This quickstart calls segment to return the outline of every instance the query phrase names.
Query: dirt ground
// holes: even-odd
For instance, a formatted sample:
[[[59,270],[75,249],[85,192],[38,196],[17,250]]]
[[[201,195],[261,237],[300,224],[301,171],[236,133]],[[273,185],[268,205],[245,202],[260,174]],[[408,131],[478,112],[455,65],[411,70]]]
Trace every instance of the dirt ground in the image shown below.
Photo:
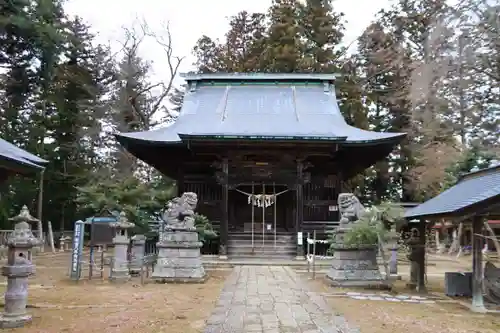
[[[33,322],[24,328],[11,331],[18,333],[81,333],[94,332],[119,333],[155,333],[159,332],[180,333],[193,333],[202,331],[219,295],[228,272],[222,271],[208,271],[209,279],[203,284],[156,284],[152,282],[141,285],[141,278],[134,278],[126,284],[114,285],[99,277],[99,272],[95,273],[95,278],[88,282],[86,268],[83,273],[84,279],[78,282],[69,281],[67,275],[69,267],[69,253],[53,255],[51,254],[35,256],[36,274],[30,280],[28,304],[30,308],[28,310],[33,316]],[[5,292],[6,282],[3,277],[0,292]]]
[[[457,301],[444,296],[444,276],[437,277],[435,272],[432,277],[428,277],[428,288],[429,294],[441,298],[435,304],[422,304],[398,302],[361,300],[344,297],[332,296],[343,292],[382,293],[378,291],[373,291],[338,288],[331,287],[324,279],[324,275],[320,275],[314,280],[309,281],[313,288],[326,296],[328,302],[336,312],[343,314],[349,323],[360,328],[361,333],[449,333],[489,333],[500,332],[500,314],[479,314],[471,312]],[[406,287],[407,281],[403,280],[396,282],[391,294],[426,296],[410,292]],[[437,269],[444,272],[446,269],[441,262]],[[464,300],[462,304],[469,300]]]

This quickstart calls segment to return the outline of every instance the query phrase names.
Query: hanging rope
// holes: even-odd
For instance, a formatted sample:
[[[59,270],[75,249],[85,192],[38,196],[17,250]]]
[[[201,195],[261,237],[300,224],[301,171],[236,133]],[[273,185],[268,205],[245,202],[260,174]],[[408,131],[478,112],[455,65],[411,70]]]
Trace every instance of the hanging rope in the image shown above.
[[[289,191],[288,189],[275,194],[254,194],[248,193],[238,189],[234,189],[237,191],[247,196],[248,198],[248,204],[251,204],[257,207],[264,207],[266,208],[272,206],[276,201],[277,196],[278,196]]]

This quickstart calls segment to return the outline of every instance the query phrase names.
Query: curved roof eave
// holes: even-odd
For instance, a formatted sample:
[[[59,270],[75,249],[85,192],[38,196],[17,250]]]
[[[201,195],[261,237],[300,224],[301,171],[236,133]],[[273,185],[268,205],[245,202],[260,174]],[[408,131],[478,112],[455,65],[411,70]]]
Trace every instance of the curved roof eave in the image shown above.
[[[384,132],[384,134],[391,134],[384,137],[382,137],[364,140],[352,140],[348,139],[344,142],[342,144],[346,146],[366,145],[391,143],[397,144],[408,135],[405,133],[392,133]],[[380,133],[382,132],[377,132]]]
[[[48,161],[41,158],[27,151],[20,148],[9,142],[5,140],[0,138],[0,155],[9,156],[15,159],[23,160],[29,162],[33,164],[48,164]]]
[[[242,140],[267,140],[271,141],[275,140],[284,141],[325,141],[336,142],[346,146],[374,145],[391,143],[397,144],[407,135],[404,133],[389,133],[392,134],[385,137],[372,138],[363,140],[351,140],[347,137],[319,136],[307,136],[303,135],[291,136],[267,135],[237,134],[210,133],[204,134],[189,134],[175,133],[176,139],[173,133],[169,133],[170,140],[161,139],[157,136],[152,136],[150,131],[145,132],[116,133],[115,136],[120,143],[126,146],[128,141],[141,142],[145,144],[158,145],[175,145],[180,144],[189,139],[203,139]]]
[[[0,168],[6,170],[10,172],[22,174],[28,174],[44,170],[45,168],[44,166],[33,163],[25,159],[15,156],[4,153],[0,154]]]

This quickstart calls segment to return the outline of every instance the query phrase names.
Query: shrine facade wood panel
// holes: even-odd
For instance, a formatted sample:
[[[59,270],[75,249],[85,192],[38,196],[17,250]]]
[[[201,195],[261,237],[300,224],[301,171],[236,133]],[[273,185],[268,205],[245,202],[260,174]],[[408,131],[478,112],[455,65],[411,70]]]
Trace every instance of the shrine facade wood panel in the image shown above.
[[[271,224],[272,230],[283,231],[295,231],[296,207],[295,193],[294,189],[287,190],[287,186],[270,183],[254,182],[252,191],[252,185],[242,185],[230,190],[228,199],[229,231],[248,230],[248,225],[254,221],[254,231],[259,232],[263,225]],[[302,225],[302,232],[311,232],[315,230],[319,232],[329,230],[336,225],[339,218],[337,206],[337,198],[340,191],[336,186],[338,184],[336,180],[332,181],[332,176],[313,176],[303,187],[304,196],[303,200],[304,214]],[[197,213],[207,216],[217,230],[223,215],[222,195],[223,187],[217,183],[215,177],[195,175],[186,175],[182,183],[183,191],[197,193],[199,199]],[[271,194],[285,192],[277,196],[275,204],[264,209],[248,204],[248,196],[241,192],[259,194]],[[276,215],[276,223],[274,220]]]
[[[198,204],[196,209],[196,213],[206,216],[211,222],[215,230],[219,228],[222,217],[222,187],[213,180],[209,178],[199,180],[184,180],[183,185],[183,190],[186,192],[195,192],[198,196]]]

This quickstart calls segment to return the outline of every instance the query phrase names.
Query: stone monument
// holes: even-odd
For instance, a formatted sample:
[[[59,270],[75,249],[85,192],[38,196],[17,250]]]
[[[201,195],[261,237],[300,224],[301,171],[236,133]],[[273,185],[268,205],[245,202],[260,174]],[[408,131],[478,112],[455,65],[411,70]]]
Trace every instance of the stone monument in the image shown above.
[[[196,193],[190,192],[184,192],[180,198],[175,198],[170,201],[163,216],[163,224],[160,228],[160,236],[157,244],[158,252],[158,258],[152,276],[157,282],[178,282],[182,283],[197,282],[204,282],[206,278],[206,274],[202,262],[200,250],[202,244],[199,240],[194,221],[194,213],[198,200]]]
[[[2,270],[3,275],[7,277],[7,288],[5,294],[5,302],[4,311],[0,318],[0,328],[15,328],[22,327],[31,321],[32,317],[26,311],[28,292],[28,277],[34,273],[35,268],[32,262],[32,249],[39,244],[39,240],[33,235],[29,223],[39,221],[30,215],[26,206],[23,206],[19,215],[9,220],[16,222],[13,233],[9,237],[7,241],[8,250],[7,263]]]
[[[130,269],[130,274],[134,276],[139,275],[143,266],[146,238],[144,235],[137,234],[139,235],[135,235],[131,238],[132,242],[131,254]]]
[[[329,281],[333,286],[348,287],[387,287],[387,282],[382,276],[379,270],[377,260],[378,244],[364,244],[348,245],[344,243],[344,239],[345,233],[349,231],[361,217],[365,213],[365,209],[356,196],[351,193],[343,193],[339,195],[338,202],[340,217],[340,223],[335,232],[335,237],[332,245],[333,253],[333,258],[331,267],[326,276]]]
[[[113,257],[111,265],[111,272],[109,278],[110,282],[127,282],[130,278],[128,263],[128,248],[130,241],[127,230],[135,226],[135,224],[128,221],[125,212],[121,212],[118,221],[110,223],[110,227],[115,230],[115,235],[113,239],[113,243],[114,247],[113,252]]]

